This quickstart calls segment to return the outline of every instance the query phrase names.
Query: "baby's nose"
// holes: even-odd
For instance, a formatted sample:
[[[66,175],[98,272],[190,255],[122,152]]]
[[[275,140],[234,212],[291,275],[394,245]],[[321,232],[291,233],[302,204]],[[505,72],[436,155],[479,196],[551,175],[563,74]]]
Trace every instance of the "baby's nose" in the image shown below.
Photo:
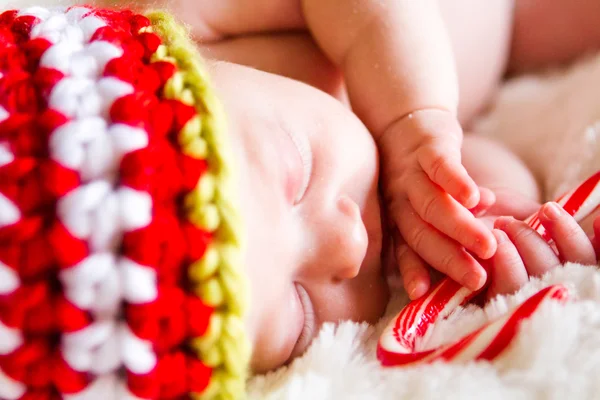
[[[346,195],[339,197],[332,210],[332,214],[321,227],[323,235],[320,241],[318,255],[324,272],[330,274],[331,278],[340,280],[351,279],[357,276],[368,247],[368,237],[359,206]]]

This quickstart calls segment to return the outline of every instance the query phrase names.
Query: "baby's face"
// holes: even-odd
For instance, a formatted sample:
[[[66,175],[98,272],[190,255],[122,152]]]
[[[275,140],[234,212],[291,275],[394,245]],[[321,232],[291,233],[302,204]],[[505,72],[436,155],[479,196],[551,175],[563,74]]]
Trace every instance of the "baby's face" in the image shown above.
[[[382,244],[381,219],[377,192],[378,164],[376,147],[366,129],[353,114],[332,98],[312,88],[288,79],[233,65],[222,64],[215,67],[214,77],[228,113],[231,142],[237,156],[243,214],[247,232],[246,265],[251,285],[251,306],[247,323],[254,349],[252,367],[255,372],[264,372],[275,368],[302,354],[324,322],[346,320],[375,322],[382,314],[388,299],[388,289],[382,273],[380,257]]]

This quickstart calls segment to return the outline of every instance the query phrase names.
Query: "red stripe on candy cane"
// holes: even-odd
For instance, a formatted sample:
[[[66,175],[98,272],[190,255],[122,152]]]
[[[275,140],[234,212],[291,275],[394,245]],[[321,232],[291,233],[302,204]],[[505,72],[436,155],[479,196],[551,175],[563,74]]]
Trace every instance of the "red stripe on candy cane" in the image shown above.
[[[385,329],[378,344],[377,356],[383,366],[404,366],[441,360],[448,362],[462,362],[479,359],[493,360],[499,357],[511,344],[518,332],[519,325],[525,320],[531,317],[546,300],[552,300],[563,302],[568,299],[568,290],[560,284],[542,289],[510,313],[494,321],[489,322],[477,330],[453,342],[434,349],[423,351],[419,350],[420,341],[424,340],[436,321],[445,318],[458,307],[467,302],[477,294],[469,291],[447,277],[433,287],[427,294],[404,307]],[[600,171],[585,181],[575,189],[559,197],[556,201],[579,222],[591,215],[600,208]],[[524,221],[548,241],[550,240],[536,213]]]
[[[520,323],[532,316],[546,300],[553,299],[562,302],[566,301],[568,297],[568,290],[563,285],[555,285],[543,289],[531,297],[510,313],[481,327],[475,331],[452,343],[444,345],[434,349],[419,351],[407,347],[399,351],[398,349],[390,350],[380,345],[377,350],[377,355],[382,365],[387,367],[396,366],[405,366],[436,361],[457,362],[463,362],[471,360],[493,360],[509,347],[517,333]]]
[[[584,204],[590,197],[592,193],[597,187],[600,180],[600,172],[598,172],[589,178],[582,184],[574,190],[570,196],[566,196],[566,201],[561,205],[570,215],[575,216],[579,211]]]
[[[492,360],[499,356],[501,352],[509,346],[513,338],[517,335],[517,331],[520,323],[524,320],[530,318],[540,306],[544,300],[551,299],[563,302],[568,299],[568,292],[567,288],[561,285],[555,285],[543,289],[527,300],[513,312],[498,334],[485,350],[478,356],[478,359]]]

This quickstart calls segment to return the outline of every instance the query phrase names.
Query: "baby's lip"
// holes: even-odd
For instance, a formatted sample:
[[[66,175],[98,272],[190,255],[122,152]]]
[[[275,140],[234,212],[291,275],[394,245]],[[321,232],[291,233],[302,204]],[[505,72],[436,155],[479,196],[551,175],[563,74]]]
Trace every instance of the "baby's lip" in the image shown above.
[[[290,355],[288,362],[303,354],[312,342],[315,336],[319,331],[320,326],[311,300],[309,295],[305,288],[300,283],[295,283],[296,291],[302,307],[303,314],[302,329],[298,336],[304,335],[305,336],[298,340]]]

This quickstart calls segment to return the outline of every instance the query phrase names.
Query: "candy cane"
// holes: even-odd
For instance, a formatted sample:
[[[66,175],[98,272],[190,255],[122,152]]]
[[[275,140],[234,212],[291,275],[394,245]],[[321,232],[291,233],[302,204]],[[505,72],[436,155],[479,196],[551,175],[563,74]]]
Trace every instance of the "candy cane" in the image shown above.
[[[383,366],[404,366],[441,360],[448,362],[463,362],[471,360],[492,360],[499,356],[511,343],[517,333],[519,324],[533,315],[545,300],[550,299],[561,302],[568,301],[568,292],[565,286],[559,285],[549,286],[535,294],[514,310],[494,321],[489,322],[484,326],[454,342],[430,350],[422,351],[417,350],[417,342],[426,336],[437,320],[445,318],[458,307],[466,303],[479,293],[470,291],[449,278],[445,278],[436,285],[424,296],[417,300],[411,302],[389,323],[379,340],[377,351],[378,358]],[[580,224],[589,217],[594,215],[600,207],[600,170],[576,188],[560,197],[557,201]],[[535,213],[525,221],[545,239],[552,244],[551,239]]]

